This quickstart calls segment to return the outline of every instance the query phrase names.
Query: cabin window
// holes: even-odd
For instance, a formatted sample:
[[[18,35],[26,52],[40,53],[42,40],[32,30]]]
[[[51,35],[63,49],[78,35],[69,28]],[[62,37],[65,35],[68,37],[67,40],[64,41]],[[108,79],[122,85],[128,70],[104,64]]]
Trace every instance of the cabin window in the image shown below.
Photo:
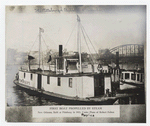
[[[141,83],[143,81],[143,77],[141,73],[141,81],[140,79]]]
[[[25,72],[24,75],[24,79],[26,75],[26,74]]]
[[[50,84],[50,78],[51,77],[47,76],[47,84]]]
[[[30,78],[32,81],[33,76],[31,73]]]
[[[69,78],[69,87],[73,88],[72,87],[72,78]]]
[[[125,79],[129,79],[129,73],[125,73]]]
[[[131,74],[131,78],[132,80],[136,80],[136,75],[135,74]]]
[[[137,74],[137,81],[139,81],[139,74]]]
[[[58,78],[58,86],[61,86],[61,78]]]
[[[110,70],[109,68],[108,73],[111,73],[111,69]]]
[[[71,70],[77,70],[78,69],[77,66],[77,62],[75,61],[67,60],[67,62],[66,71]]]

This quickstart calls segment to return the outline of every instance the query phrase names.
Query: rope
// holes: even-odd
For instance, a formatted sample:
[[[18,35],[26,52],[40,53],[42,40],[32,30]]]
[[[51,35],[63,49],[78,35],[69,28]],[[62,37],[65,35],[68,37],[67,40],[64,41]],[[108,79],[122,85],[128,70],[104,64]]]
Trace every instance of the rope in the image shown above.
[[[44,71],[43,59],[43,51],[42,53],[42,63],[43,69]]]
[[[82,26],[81,29],[83,36],[85,40],[85,42],[87,46],[90,53],[91,60],[94,65],[93,59],[91,55],[91,53],[90,49],[86,40],[86,38],[83,31]]]
[[[85,30],[82,24],[81,25],[85,33],[91,44],[98,57],[99,57],[99,56],[97,52],[92,43]]]
[[[72,31],[64,47],[64,49],[67,45],[69,41],[74,30],[77,24],[76,22],[75,26],[74,26]]]
[[[42,35],[41,35],[45,45],[46,45],[47,49],[48,50],[50,49],[47,47],[49,47],[46,43]]]
[[[36,39],[33,44],[28,54],[29,55],[33,47],[34,46],[37,39],[39,35],[37,35]],[[42,45],[41,43],[41,47],[42,57],[42,65],[44,71],[43,57],[42,46]],[[42,35],[41,36],[43,40],[45,45],[46,45],[47,49],[48,50],[49,50],[47,45]]]
[[[37,39],[39,35],[38,34],[32,46],[31,45],[31,49],[29,51],[28,55],[29,55]]]

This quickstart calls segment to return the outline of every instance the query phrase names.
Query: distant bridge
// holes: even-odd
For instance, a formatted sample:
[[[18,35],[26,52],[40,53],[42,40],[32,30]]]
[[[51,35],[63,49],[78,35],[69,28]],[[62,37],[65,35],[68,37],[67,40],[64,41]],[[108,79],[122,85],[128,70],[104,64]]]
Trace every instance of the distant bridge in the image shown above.
[[[123,64],[129,64],[126,67],[127,70],[130,66],[130,70],[131,69],[135,67],[135,64],[141,67],[142,69],[144,66],[144,45],[136,44],[128,44],[126,45],[121,45],[113,48],[109,50],[109,51],[115,55],[116,55],[116,52],[119,52],[119,63],[122,64],[122,68],[125,68],[125,65]]]
[[[114,53],[119,52],[119,56],[120,58],[123,57],[121,58],[126,57],[144,57],[144,45],[136,44],[125,44],[127,45],[122,45],[115,47],[111,49],[110,50],[111,53],[116,54]]]
[[[144,67],[144,45],[136,44],[129,44],[125,45],[122,45],[115,47],[111,49],[106,53],[99,58],[99,60],[103,61],[103,63],[109,64],[113,62],[116,63],[117,59],[116,58],[116,52],[119,52],[119,65],[121,69],[131,70],[136,69],[143,69]]]

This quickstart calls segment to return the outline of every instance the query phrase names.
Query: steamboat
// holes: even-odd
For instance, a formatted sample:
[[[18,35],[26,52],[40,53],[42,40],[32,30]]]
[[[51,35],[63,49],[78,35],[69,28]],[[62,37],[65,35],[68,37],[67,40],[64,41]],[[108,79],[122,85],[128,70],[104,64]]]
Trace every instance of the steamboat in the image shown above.
[[[85,38],[85,34],[83,32],[84,30],[79,16],[77,15],[78,32],[77,34],[78,56],[79,57],[67,56],[63,55],[63,46],[59,44],[59,56],[55,58],[55,69],[54,71],[41,69],[40,62],[40,53],[41,35],[44,29],[40,28],[39,29],[39,67],[36,69],[31,69],[30,66],[30,60],[34,59],[32,56],[28,55],[29,65],[29,69],[27,70],[20,69],[18,73],[16,74],[16,78],[13,82],[18,86],[35,94],[40,94],[53,99],[57,100],[63,104],[89,104],[106,105],[110,105],[114,103],[120,96],[116,95],[118,96],[112,95],[113,89],[113,85],[111,77],[111,73],[108,68],[105,70],[103,68],[100,64],[95,64],[93,63],[85,65],[86,64],[82,62],[81,49],[81,35],[78,33],[83,33],[84,38]],[[118,73],[118,68],[115,68],[116,72]],[[50,57],[48,62],[52,61],[51,60],[51,55]],[[119,76],[115,76],[115,78],[120,76],[117,74]],[[125,97],[129,97],[127,94]]]
[[[121,73],[120,84],[120,88],[121,90],[126,89],[131,89],[140,88],[144,88],[144,72],[141,70],[123,70]]]

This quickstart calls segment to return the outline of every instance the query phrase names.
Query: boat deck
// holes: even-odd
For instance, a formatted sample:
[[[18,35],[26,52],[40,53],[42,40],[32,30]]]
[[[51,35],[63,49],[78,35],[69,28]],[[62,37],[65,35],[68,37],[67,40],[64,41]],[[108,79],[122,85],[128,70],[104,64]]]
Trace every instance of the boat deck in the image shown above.
[[[88,73],[68,73],[64,75],[65,74],[56,74],[56,72],[54,71],[45,70],[41,71],[37,70],[29,70],[31,71],[23,70],[19,70],[22,72],[31,73],[44,75],[48,76],[52,76],[63,77],[61,76],[66,77],[68,77],[73,76],[71,77],[85,76],[89,76],[100,75],[104,75],[102,76],[106,75],[110,75],[110,73],[90,73],[92,72]]]

